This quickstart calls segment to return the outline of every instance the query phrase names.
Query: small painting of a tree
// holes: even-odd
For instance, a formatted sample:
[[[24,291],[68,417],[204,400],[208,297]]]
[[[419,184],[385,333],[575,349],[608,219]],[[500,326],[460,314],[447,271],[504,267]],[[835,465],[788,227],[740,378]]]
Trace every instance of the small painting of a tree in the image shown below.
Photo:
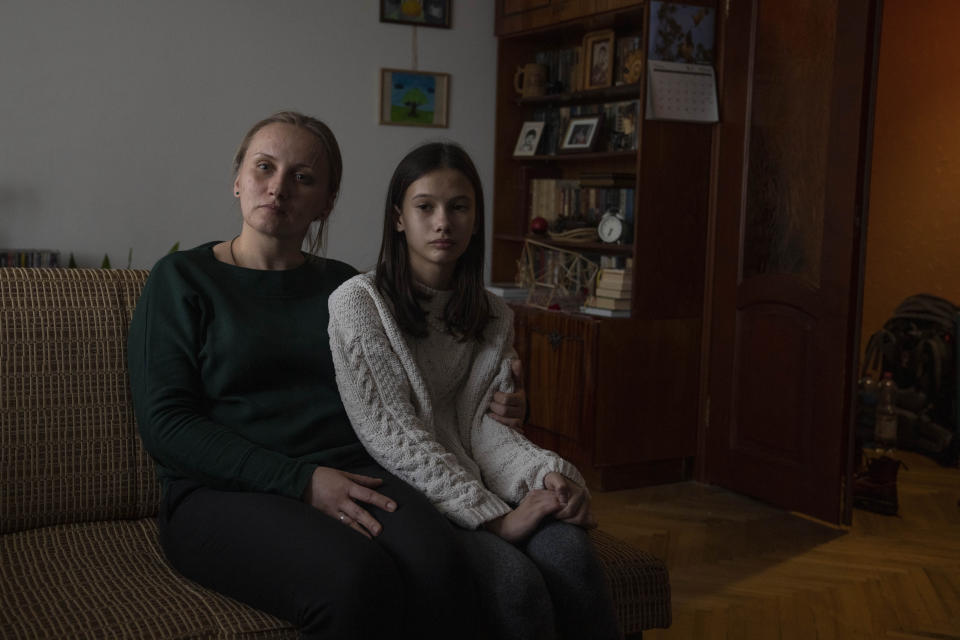
[[[418,118],[417,107],[426,104],[428,101],[427,96],[418,88],[413,88],[406,92],[403,98],[403,104],[409,107],[410,110],[408,116],[409,118],[414,119]]]
[[[430,125],[434,124],[436,92],[436,76],[424,73],[393,71],[391,79],[390,92],[390,122],[397,124]]]

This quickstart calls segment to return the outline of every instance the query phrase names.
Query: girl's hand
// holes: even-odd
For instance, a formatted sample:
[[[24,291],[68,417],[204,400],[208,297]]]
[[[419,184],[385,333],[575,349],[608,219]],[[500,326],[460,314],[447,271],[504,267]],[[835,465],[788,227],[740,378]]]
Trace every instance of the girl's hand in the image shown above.
[[[331,517],[336,519],[349,526],[368,538],[378,535],[383,527],[363,508],[356,501],[368,503],[390,512],[396,510],[396,504],[389,498],[371,489],[382,484],[382,479],[351,473],[328,467],[320,467],[316,468],[304,493],[303,500]]]
[[[558,512],[562,507],[553,491],[543,490],[531,490],[514,510],[503,516],[484,524],[486,529],[511,543],[516,544],[528,537],[536,528],[544,517]]]
[[[523,372],[522,365],[519,359],[514,359],[511,363],[511,368],[514,384],[514,392],[510,393],[497,391],[493,395],[487,415],[493,419],[505,425],[522,433],[523,424],[526,413],[526,397],[523,382]]]
[[[562,508],[554,516],[557,520],[578,525],[587,529],[597,527],[597,522],[590,509],[590,499],[586,491],[576,483],[556,472],[551,472],[544,477],[544,485],[545,489],[554,493]]]

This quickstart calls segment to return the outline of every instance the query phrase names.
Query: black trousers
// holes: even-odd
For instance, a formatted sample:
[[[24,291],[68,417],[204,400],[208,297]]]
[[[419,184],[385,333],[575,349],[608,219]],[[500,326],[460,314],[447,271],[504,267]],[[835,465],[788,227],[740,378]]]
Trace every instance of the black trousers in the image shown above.
[[[470,570],[451,524],[419,492],[373,463],[346,470],[385,479],[377,490],[395,501],[398,509],[391,513],[363,504],[382,525],[382,533],[371,540],[303,502],[271,494],[217,491],[187,479],[171,483],[164,497],[159,520],[161,546],[169,561],[184,577],[299,626],[303,638],[375,638],[398,637],[435,638],[470,637],[475,627],[475,596]]]

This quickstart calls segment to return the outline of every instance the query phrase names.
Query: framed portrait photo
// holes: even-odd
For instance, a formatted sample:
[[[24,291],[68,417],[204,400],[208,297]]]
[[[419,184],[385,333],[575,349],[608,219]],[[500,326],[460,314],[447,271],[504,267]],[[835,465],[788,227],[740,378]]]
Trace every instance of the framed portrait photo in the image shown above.
[[[612,85],[614,66],[614,39],[615,35],[613,30],[603,30],[588,33],[584,36],[583,45],[584,58],[583,79],[583,88],[588,90],[608,87]]]
[[[381,69],[379,123],[387,125],[437,127],[448,127],[449,87],[449,74],[393,69]]]
[[[515,156],[532,156],[536,154],[537,149],[544,126],[545,122],[526,121],[521,127],[513,154]]]
[[[600,121],[602,116],[598,115],[571,118],[561,141],[560,150],[565,152],[576,151],[587,151],[591,150],[597,138],[597,134],[600,127]]]
[[[443,28],[451,28],[451,0],[380,0],[380,21],[394,23]]]

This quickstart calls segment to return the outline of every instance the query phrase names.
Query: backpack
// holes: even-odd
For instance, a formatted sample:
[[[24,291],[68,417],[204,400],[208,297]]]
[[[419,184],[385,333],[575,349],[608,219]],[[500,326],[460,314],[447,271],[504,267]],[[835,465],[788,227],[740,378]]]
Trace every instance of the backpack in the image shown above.
[[[926,422],[940,426],[957,440],[957,409],[956,336],[959,308],[950,301],[928,294],[918,294],[904,299],[881,329],[868,338],[861,374],[874,370],[891,373],[898,388],[898,407],[901,394],[910,397],[911,408]],[[918,447],[903,446],[919,443],[910,441],[908,433],[907,442],[900,436],[900,447],[915,448],[931,454],[947,452],[931,451],[931,443],[927,442]],[[948,443],[942,443],[936,447],[946,447]]]

